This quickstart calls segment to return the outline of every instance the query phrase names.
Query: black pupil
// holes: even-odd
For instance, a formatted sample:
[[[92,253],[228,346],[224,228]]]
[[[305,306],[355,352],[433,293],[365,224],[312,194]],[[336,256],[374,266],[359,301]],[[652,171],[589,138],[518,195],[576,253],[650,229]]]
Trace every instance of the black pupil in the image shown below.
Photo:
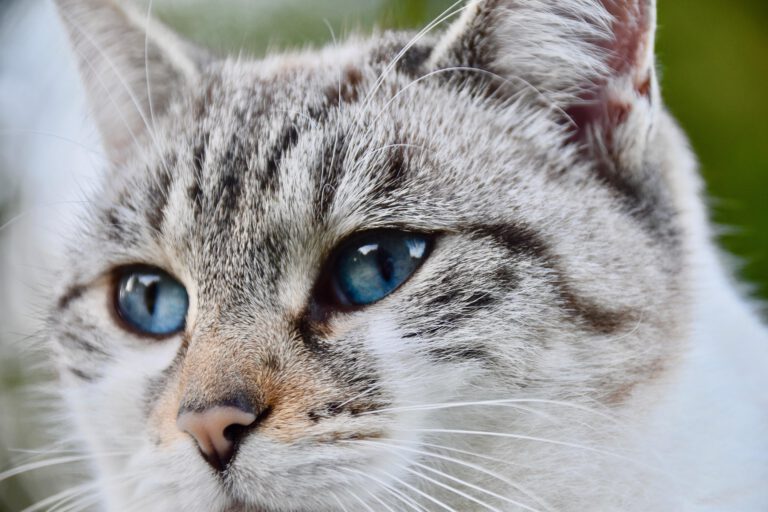
[[[144,298],[147,310],[150,314],[154,316],[156,303],[158,284],[156,279],[149,284],[146,287],[145,285]]]
[[[382,277],[387,283],[391,282],[394,272],[394,267],[392,257],[389,251],[387,251],[380,247],[376,252],[376,260]]]

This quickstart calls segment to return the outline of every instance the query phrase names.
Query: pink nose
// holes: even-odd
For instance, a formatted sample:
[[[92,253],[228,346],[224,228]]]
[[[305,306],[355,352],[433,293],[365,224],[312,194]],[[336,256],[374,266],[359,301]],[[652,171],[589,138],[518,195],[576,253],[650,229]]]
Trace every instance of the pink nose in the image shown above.
[[[226,467],[234,456],[237,443],[250,425],[256,421],[256,415],[233,406],[215,406],[201,411],[184,411],[177,417],[177,425],[179,429],[190,434],[196,441],[200,450],[208,462],[220,471]]]

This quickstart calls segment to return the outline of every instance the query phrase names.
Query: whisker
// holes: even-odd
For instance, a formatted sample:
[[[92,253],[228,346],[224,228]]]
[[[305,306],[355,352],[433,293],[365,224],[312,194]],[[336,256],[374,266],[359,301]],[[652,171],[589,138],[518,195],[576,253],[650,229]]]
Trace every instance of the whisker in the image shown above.
[[[59,492],[23,509],[21,512],[34,512],[50,506],[57,506],[59,502],[71,500],[94,487],[96,487],[101,483],[97,482],[89,482],[85,484],[81,484],[69,489]]]
[[[375,512],[365,501],[351,490],[347,488],[347,493],[360,503],[368,512]]]
[[[474,68],[466,66],[456,66],[454,67],[442,68],[431,71],[414,79],[394,93],[386,102],[368,125],[369,127],[366,133],[376,124],[381,117],[388,109],[391,104],[395,101],[404,93],[412,87],[425,80],[439,74],[458,71],[477,72],[484,74],[488,74],[497,77],[505,82],[510,81],[494,73],[478,68]]]
[[[414,45],[424,37],[432,30],[447,20],[468,8],[470,4],[465,5],[456,9],[456,7],[464,2],[464,0],[458,0],[447,8],[431,22],[415,35],[396,55],[385,68],[377,79],[372,88],[366,97],[358,119],[359,120],[361,115],[367,112],[372,99],[383,83],[386,77],[397,64]]]
[[[353,401],[363,397],[379,389],[380,389],[380,385],[375,384],[368,387],[362,392],[354,396],[339,404],[338,408],[342,407]]]
[[[93,459],[99,456],[125,456],[130,454],[126,452],[116,452],[113,453],[90,455],[66,456],[29,463],[5,471],[0,474],[0,482],[24,473],[53,466],[85,461]]]
[[[335,500],[343,512],[348,512],[348,509],[344,506],[342,502],[339,498],[333,491],[328,491]]]
[[[144,64],[146,84],[148,105],[150,116],[150,120],[152,124],[152,129],[156,131],[156,127],[150,81],[148,60],[149,46],[149,38],[151,15],[153,4],[153,0],[149,0],[147,9],[144,33],[145,31],[144,46]]]
[[[417,512],[422,512],[425,510],[411,498],[380,479],[361,471],[350,468],[342,468],[342,470],[356,474],[365,478],[367,478],[377,483],[394,495],[394,496]]]
[[[0,226],[0,232],[6,229],[20,221],[26,217],[38,211],[57,206],[72,204],[89,204],[89,201],[71,200],[67,200],[63,201],[58,201],[37,206],[28,209],[12,217]]]
[[[478,504],[494,512],[501,512],[499,509],[454,487],[439,481],[409,467],[403,467],[404,470],[414,475],[430,482],[436,485],[460,496],[468,500]],[[459,482],[460,483],[464,483],[462,480],[451,477],[451,479]]]
[[[456,448],[443,445],[419,441],[418,443],[420,446],[429,447],[445,451],[448,451],[470,456],[498,463],[520,467],[531,468],[530,466],[525,465],[515,462],[509,460],[505,460],[489,456],[480,454],[466,450]],[[411,443],[410,441],[406,441],[404,442]]]
[[[148,122],[139,102],[130,86],[127,83],[115,64],[96,41],[65,10],[60,10],[61,16],[67,20],[105,61],[128,96],[145,128],[147,129],[147,134],[152,142],[155,149],[160,156],[162,154],[161,147],[153,129]],[[127,129],[136,147],[140,147],[138,138],[125,117],[122,110],[115,100],[108,87],[106,85],[93,64],[86,56],[81,54],[81,57],[93,74],[106,93],[109,100],[115,108],[120,119]],[[160,158],[162,164],[166,173],[171,174],[164,159]]]
[[[52,512],[58,510],[74,499],[77,504],[82,498],[94,498],[98,499],[98,494],[94,492],[94,496],[83,496],[78,499],[78,496],[89,492],[90,489],[99,490],[105,481],[110,481],[126,479],[129,481],[120,483],[121,486],[136,480],[142,474],[135,474],[131,475],[119,475],[106,479],[102,478],[95,481],[83,483],[57,493],[34,504],[22,510],[21,512],[34,512],[49,506],[48,512]]]
[[[371,491],[365,488],[362,489],[373,499],[383,506],[387,511],[391,512],[395,512],[392,508],[388,506],[385,502],[374,493]],[[388,489],[384,489],[385,491],[390,492]]]
[[[538,437],[519,434],[505,433],[486,431],[480,431],[456,429],[416,429],[399,429],[405,432],[432,433],[454,434],[458,435],[479,436],[497,437],[527,441],[538,442],[582,450],[622,460],[647,469],[653,472],[661,472],[658,468],[654,468],[631,458],[617,453],[581,444]]]
[[[422,491],[399,478],[385,471],[381,471],[384,475],[397,482],[401,485],[409,489],[423,497],[447,511],[452,512],[457,512],[456,510],[434,497],[429,494]]]
[[[353,168],[349,171],[351,175],[355,174],[361,168],[369,163],[372,156],[382,151],[395,148],[406,148],[417,149],[425,151],[431,151],[430,148],[423,146],[414,144],[402,143],[394,143],[392,144],[388,144],[366,152],[355,164]]]
[[[452,457],[414,448],[397,445],[380,441],[360,440],[356,441],[350,441],[364,444],[375,445],[397,449],[442,460],[475,470],[494,478],[508,485],[526,496],[548,510],[551,510],[551,506],[544,502],[541,498],[522,486],[495,472],[473,463]],[[537,510],[515,501],[515,504],[531,512],[539,512]]]
[[[27,128],[0,129],[0,136],[8,136],[35,135],[47,137],[71,144],[83,150],[89,154],[96,156],[105,161],[108,159],[102,150],[90,147],[79,141],[62,135],[57,133],[43,130]]]
[[[314,127],[318,127],[318,121],[314,119],[307,114],[303,112],[295,110],[285,109],[275,109],[274,112],[284,113],[303,118],[307,121]]]
[[[449,402],[411,405],[381,408],[360,413],[360,415],[373,415],[388,412],[403,412],[437,410],[476,406],[481,407],[509,407],[536,415],[553,422],[560,421],[557,417],[544,411],[524,406],[519,404],[528,404],[549,405],[569,408],[593,415],[610,422],[615,426],[621,426],[625,423],[619,418],[609,413],[575,403],[545,399],[498,399],[492,400]],[[593,429],[590,425],[581,421],[576,422],[588,428]]]
[[[520,502],[504,496],[461,479],[431,467],[427,465],[416,462],[410,462],[414,465],[418,466],[435,473],[443,477],[469,487],[473,489],[522,508],[532,511],[541,512],[536,509],[534,509]]]

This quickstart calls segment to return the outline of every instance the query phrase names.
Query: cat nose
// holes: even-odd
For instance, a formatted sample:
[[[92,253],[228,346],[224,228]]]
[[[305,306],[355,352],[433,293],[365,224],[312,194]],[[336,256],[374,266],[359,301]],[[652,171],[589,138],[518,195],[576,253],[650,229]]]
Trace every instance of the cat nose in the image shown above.
[[[189,434],[194,438],[206,461],[218,471],[223,471],[234,457],[240,441],[245,435],[258,421],[257,415],[251,408],[247,407],[228,405],[217,405],[201,410],[181,410],[177,418],[177,425],[180,430]]]

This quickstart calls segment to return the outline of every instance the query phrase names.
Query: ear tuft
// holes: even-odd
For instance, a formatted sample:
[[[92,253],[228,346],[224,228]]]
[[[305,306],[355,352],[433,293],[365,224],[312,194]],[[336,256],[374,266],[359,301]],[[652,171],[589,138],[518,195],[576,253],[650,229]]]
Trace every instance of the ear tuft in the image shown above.
[[[569,106],[567,110],[578,129],[574,136],[583,140],[593,137],[601,137],[608,150],[618,150],[615,137],[606,135],[630,122],[643,124],[636,114],[642,114],[646,122],[652,121],[654,96],[659,93],[655,75],[654,56],[655,7],[654,0],[603,0],[602,3],[611,17],[611,37],[596,42],[597,46],[604,50],[607,74],[596,78],[590,89],[580,96],[580,100]]]
[[[164,114],[172,98],[187,84],[195,79],[208,56],[181,39],[164,26],[150,19],[147,13],[139,13],[130,4],[118,4],[116,0],[54,0],[72,42],[90,101],[107,153],[113,162],[120,163],[135,149],[135,143],[153,129],[154,118]]]

